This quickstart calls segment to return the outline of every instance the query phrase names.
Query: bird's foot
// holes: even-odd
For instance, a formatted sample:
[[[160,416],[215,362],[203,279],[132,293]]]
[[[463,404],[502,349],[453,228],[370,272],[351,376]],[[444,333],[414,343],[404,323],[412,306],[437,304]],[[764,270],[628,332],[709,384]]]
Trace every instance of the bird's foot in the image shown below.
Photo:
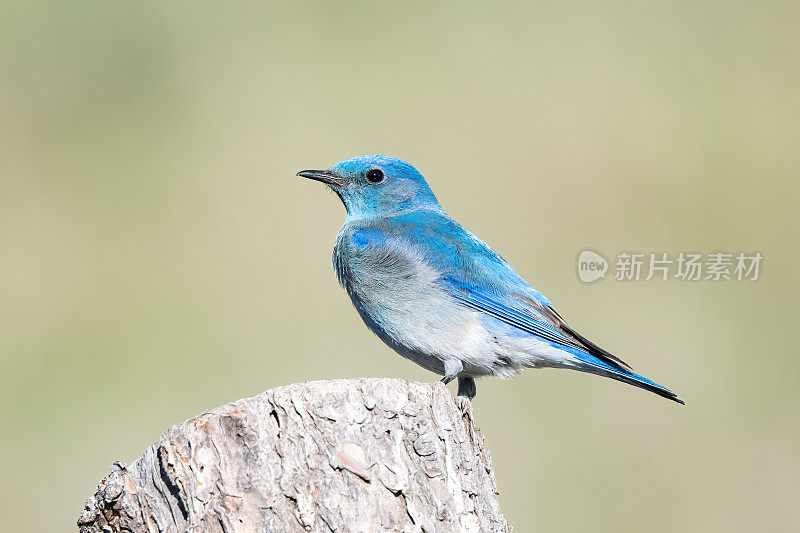
[[[453,399],[455,403],[463,418],[468,420],[472,420],[472,408],[471,403],[469,399],[463,396],[457,396]]]

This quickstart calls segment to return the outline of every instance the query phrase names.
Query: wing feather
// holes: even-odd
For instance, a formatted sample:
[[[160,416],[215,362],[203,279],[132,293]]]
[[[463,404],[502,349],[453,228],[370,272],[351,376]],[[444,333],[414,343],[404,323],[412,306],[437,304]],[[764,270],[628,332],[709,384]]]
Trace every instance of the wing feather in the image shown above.
[[[588,353],[608,364],[628,371],[631,367],[623,361],[582,336],[564,321],[552,307],[549,300],[517,274],[509,264],[485,243],[440,211],[421,210],[380,221],[377,227],[385,238],[395,238],[403,240],[420,253],[426,263],[441,273],[440,281],[456,299],[466,306],[487,314],[510,325],[554,344],[574,348]]]
[[[507,324],[555,344],[582,350],[613,366],[631,370],[628,364],[590,341],[571,328],[551,306],[542,304],[521,294],[489,294],[465,282],[458,280],[451,276],[443,276],[441,280],[455,298],[468,307],[485,313]]]

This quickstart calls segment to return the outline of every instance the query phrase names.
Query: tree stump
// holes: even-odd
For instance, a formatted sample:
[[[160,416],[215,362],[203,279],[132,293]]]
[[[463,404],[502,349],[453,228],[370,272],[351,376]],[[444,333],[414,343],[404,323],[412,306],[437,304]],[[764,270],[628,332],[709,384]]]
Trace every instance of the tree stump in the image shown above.
[[[496,500],[497,489],[488,451],[484,447],[484,440],[474,424],[469,400],[451,397],[443,384],[411,383],[402,380],[367,378],[301,383],[266,391],[252,398],[235,401],[170,428],[129,467],[117,462],[88,500],[78,522],[81,533],[116,531],[146,532],[361,531],[431,532],[436,531],[511,531]]]

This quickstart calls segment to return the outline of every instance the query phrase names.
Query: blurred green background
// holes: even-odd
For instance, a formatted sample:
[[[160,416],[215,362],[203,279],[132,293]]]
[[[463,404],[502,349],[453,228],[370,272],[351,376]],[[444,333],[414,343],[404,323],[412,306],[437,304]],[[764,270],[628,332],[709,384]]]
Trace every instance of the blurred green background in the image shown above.
[[[363,153],[387,153],[411,161],[427,178],[447,210],[504,255],[579,330],[686,400],[685,408],[617,382],[566,371],[527,371],[513,381],[482,380],[474,407],[494,460],[502,508],[517,531],[797,531],[800,488],[800,362],[793,336],[800,310],[797,284],[800,145],[800,5],[796,2],[466,2],[441,5],[417,2],[170,3],[41,2],[5,1],[0,8],[0,510],[6,531],[67,531],[113,460],[132,461],[170,425],[232,400],[297,381],[362,376],[389,376],[429,381],[437,378],[394,354],[364,328],[330,269],[330,252],[345,211],[335,196],[293,174]],[[602,281],[586,286],[576,276],[575,258],[586,247],[612,258],[619,252],[759,251],[765,256],[757,282]]]

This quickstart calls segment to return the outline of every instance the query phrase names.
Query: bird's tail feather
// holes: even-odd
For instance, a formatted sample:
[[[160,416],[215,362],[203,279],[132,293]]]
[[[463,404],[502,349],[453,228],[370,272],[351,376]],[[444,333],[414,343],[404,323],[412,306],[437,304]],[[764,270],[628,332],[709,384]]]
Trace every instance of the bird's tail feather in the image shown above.
[[[587,353],[575,350],[573,353],[580,361],[580,365],[576,368],[577,370],[607,377],[641,388],[685,406],[685,404],[677,395],[668,389],[642,376],[621,367],[615,367]]]

